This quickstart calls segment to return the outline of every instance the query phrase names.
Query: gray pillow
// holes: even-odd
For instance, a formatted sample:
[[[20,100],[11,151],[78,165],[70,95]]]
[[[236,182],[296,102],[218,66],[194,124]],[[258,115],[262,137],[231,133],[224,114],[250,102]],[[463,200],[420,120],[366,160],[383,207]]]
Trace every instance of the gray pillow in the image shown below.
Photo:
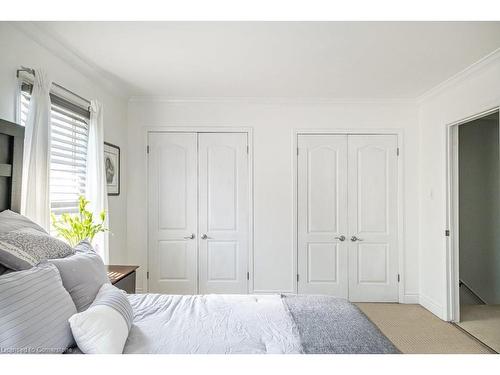
[[[55,265],[60,272],[63,284],[65,288],[69,293],[75,304],[78,312],[86,310],[94,300],[98,292],[102,285],[109,282],[104,264],[102,260],[98,254],[92,251],[85,252],[79,251],[71,256],[64,258],[47,260],[48,262]]]
[[[13,272],[0,276],[0,353],[61,353],[75,344],[68,321],[70,317],[76,313],[76,308],[69,294],[64,288],[58,271],[53,265],[46,264],[23,271]]]
[[[43,260],[57,258],[65,257],[74,253],[74,249],[65,243],[47,234],[31,228],[26,228],[3,233],[0,233],[0,263],[6,267],[16,271],[28,269]]]
[[[24,216],[9,210],[4,211],[0,212],[0,233],[3,233],[27,228],[31,228],[46,234],[48,233],[40,226]]]

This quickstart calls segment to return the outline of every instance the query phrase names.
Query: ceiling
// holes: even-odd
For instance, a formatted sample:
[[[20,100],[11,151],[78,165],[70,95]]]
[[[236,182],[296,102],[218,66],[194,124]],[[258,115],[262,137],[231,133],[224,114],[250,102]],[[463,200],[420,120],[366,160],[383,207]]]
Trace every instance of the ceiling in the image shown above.
[[[127,87],[127,96],[156,96],[180,98],[225,97],[332,98],[355,99],[415,98],[464,69],[488,54],[500,47],[500,22],[35,22],[37,26],[82,59]]]

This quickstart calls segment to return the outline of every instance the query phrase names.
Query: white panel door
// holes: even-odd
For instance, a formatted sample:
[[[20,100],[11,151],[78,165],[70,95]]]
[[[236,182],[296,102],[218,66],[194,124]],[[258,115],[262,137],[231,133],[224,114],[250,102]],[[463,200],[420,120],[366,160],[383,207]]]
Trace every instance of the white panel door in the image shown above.
[[[153,292],[173,294],[197,294],[197,288],[197,133],[149,133],[149,161],[148,165],[149,213],[148,221],[149,233],[149,292]]]
[[[299,135],[298,140],[299,153],[298,160],[298,269],[299,276],[298,285],[298,292],[306,294],[326,294],[346,298],[348,294],[348,267],[347,240],[343,240],[347,234],[347,135]]]
[[[247,143],[247,133],[199,133],[199,140],[199,240],[199,290],[200,294],[213,293],[247,293],[248,252],[249,228],[249,187]]]
[[[397,135],[348,135],[348,176],[349,260],[349,299],[353,301],[398,302],[398,265],[397,234],[398,230],[397,219]]]

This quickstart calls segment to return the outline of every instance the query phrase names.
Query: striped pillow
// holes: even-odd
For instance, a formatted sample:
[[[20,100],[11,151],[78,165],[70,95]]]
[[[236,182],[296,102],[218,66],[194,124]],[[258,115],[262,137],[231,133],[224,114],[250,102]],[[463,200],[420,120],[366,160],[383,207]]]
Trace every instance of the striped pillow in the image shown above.
[[[110,284],[106,284],[101,287],[96,298],[90,307],[97,306],[107,306],[114,309],[121,315],[130,331],[133,319],[133,310],[131,305],[127,297],[125,292]]]
[[[73,315],[69,320],[72,332],[79,349],[84,353],[91,354],[117,354],[122,353],[126,341],[132,324],[133,316],[133,310],[124,292],[115,287],[110,284],[104,284],[100,289],[94,301],[90,307],[83,312]]]
[[[74,340],[67,320],[76,312],[76,308],[69,294],[64,288],[57,268],[49,264],[44,264],[24,271],[13,272],[0,276],[0,353],[61,353],[74,344]]]

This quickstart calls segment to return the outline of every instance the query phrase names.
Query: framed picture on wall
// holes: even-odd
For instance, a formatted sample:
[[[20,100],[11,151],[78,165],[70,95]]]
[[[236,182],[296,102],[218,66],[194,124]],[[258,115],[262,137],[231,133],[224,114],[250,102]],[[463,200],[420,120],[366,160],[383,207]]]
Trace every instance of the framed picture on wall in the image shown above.
[[[105,173],[107,185],[107,191],[109,196],[118,196],[120,193],[120,149],[118,146],[105,142],[104,143],[104,153]]]

